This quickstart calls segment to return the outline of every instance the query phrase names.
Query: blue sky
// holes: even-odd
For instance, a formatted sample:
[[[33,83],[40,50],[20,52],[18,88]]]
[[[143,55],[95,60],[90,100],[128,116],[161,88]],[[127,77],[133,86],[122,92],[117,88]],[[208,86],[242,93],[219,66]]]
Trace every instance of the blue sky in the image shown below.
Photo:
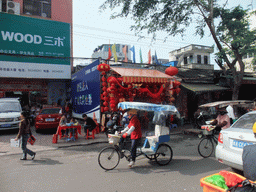
[[[185,37],[181,38],[181,36],[169,37],[165,43],[164,38],[166,37],[166,33],[161,32],[157,33],[157,41],[151,43],[151,36],[146,34],[144,39],[139,40],[135,35],[134,31],[130,31],[130,27],[134,22],[130,19],[121,18],[115,19],[110,19],[111,11],[108,9],[103,12],[99,12],[99,7],[105,0],[90,1],[78,0],[73,0],[73,56],[76,57],[90,58],[95,48],[102,44],[114,43],[119,44],[128,44],[135,47],[136,51],[136,60],[139,61],[139,50],[142,49],[143,62],[147,62],[147,55],[150,48],[151,50],[151,54],[157,53],[157,57],[163,59],[168,59],[168,53],[173,50],[192,44],[196,44],[210,46],[214,45],[214,42],[207,31],[207,35],[202,39],[198,36],[194,36],[194,29],[192,25],[188,30]],[[253,9],[256,9],[256,0],[228,0],[230,7],[238,5],[248,8],[248,4],[252,4]],[[214,65],[214,54],[211,54],[211,61]],[[79,60],[77,63],[85,63]],[[214,68],[217,68],[216,64]]]

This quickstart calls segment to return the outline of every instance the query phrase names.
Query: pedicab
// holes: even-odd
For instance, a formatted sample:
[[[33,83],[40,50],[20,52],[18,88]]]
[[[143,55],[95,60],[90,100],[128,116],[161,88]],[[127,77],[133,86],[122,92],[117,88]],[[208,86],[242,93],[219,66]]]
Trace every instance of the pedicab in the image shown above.
[[[152,135],[142,130],[143,138],[144,142],[140,143],[143,144],[137,148],[136,157],[143,155],[150,160],[155,160],[157,164],[161,166],[166,165],[171,161],[173,156],[173,152],[171,146],[167,143],[170,139],[170,127],[166,126],[166,118],[171,115],[175,115],[180,119],[180,115],[176,107],[171,105],[165,105],[155,104],[140,102],[122,102],[118,104],[118,108],[122,110],[135,109],[141,114],[142,113],[146,114],[150,112],[152,120],[150,119],[148,120],[152,123],[150,127],[154,127],[154,131]],[[119,146],[119,141],[121,136],[117,134],[109,134],[108,136],[109,142],[111,145],[102,149],[98,156],[98,162],[101,168],[107,170],[111,170],[117,167],[119,163],[121,158],[125,158],[127,161],[131,161],[131,155],[130,148],[121,149]]]

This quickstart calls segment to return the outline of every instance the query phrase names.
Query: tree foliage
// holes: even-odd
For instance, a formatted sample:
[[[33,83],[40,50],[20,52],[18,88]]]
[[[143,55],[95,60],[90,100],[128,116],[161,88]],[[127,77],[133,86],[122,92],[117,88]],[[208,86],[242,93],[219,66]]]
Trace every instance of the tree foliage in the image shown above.
[[[135,21],[135,25],[130,27],[138,33],[145,30],[150,34],[156,34],[157,31],[162,31],[167,32],[168,36],[183,35],[185,34],[186,30],[192,23],[196,23],[195,34],[201,37],[205,36],[205,31],[208,29],[218,49],[216,61],[217,63],[224,72],[227,71],[223,64],[227,65],[232,74],[234,80],[233,91],[233,99],[238,99],[238,91],[241,84],[245,68],[242,57],[247,54],[256,52],[256,30],[251,30],[249,27],[248,11],[239,6],[237,6],[231,9],[226,8],[226,4],[228,0],[223,4],[218,0],[106,0],[104,4],[100,8],[104,10],[109,7],[112,11],[116,8],[122,8],[119,12],[112,14],[112,18],[121,17],[129,17]],[[235,66],[238,62],[239,69]]]

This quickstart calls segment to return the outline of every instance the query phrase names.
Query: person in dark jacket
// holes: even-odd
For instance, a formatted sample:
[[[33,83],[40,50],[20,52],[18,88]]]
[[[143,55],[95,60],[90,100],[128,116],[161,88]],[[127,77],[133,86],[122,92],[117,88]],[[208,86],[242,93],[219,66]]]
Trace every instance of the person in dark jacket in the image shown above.
[[[96,124],[94,120],[90,117],[89,117],[85,114],[82,115],[82,116],[84,120],[84,127],[85,137],[87,134],[87,130],[88,128],[90,132],[91,131],[96,128]]]
[[[19,131],[17,137],[15,139],[16,141],[21,138],[21,146],[23,153],[23,157],[19,160],[27,160],[27,155],[28,153],[31,157],[32,155],[32,160],[34,160],[36,153],[32,151],[27,148],[27,144],[28,138],[32,135],[30,127],[30,123],[26,112],[24,111],[22,111],[20,117],[21,117],[21,121],[19,125]]]

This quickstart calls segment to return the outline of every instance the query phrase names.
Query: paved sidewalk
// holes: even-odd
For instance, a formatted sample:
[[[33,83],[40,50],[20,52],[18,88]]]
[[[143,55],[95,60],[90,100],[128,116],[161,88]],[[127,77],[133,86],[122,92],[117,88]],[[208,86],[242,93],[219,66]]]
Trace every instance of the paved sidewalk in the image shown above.
[[[46,137],[46,139],[37,140],[34,145],[32,145],[28,144],[27,147],[33,151],[36,152],[51,150],[56,150],[62,148],[74,146],[88,145],[102,143],[106,143],[109,141],[108,140],[105,133],[98,133],[100,134],[95,134],[95,139],[86,139],[82,136],[79,135],[77,140],[76,141],[68,142],[67,143],[65,139],[58,139],[58,143],[54,144],[52,142],[52,137]],[[11,148],[9,141],[4,142],[0,142],[0,156],[6,155],[21,154],[22,154],[22,151],[20,147],[12,147]],[[181,127],[171,129],[171,135],[187,133],[191,131],[197,131],[193,129],[192,129],[191,125],[187,124]]]

